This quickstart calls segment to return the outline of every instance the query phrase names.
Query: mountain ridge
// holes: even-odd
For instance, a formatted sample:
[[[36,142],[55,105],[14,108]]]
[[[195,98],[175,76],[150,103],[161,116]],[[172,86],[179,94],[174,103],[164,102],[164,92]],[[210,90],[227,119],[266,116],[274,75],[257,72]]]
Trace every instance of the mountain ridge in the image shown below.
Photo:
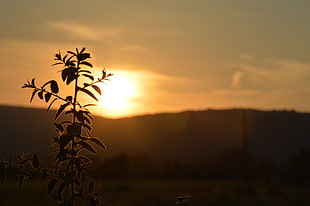
[[[181,161],[202,161],[211,156],[217,156],[228,149],[243,149],[244,128],[246,124],[247,148],[256,158],[268,160],[274,162],[283,162],[293,155],[310,147],[310,114],[291,111],[266,111],[251,109],[232,109],[218,110],[211,109],[196,111],[187,111],[175,113],[165,113],[141,115],[116,119],[112,119],[95,116],[93,135],[103,139],[109,150],[99,155],[103,157],[122,153],[127,154],[141,153],[168,158]],[[35,151],[47,155],[54,150],[50,147],[54,133],[53,124],[54,110],[48,114],[45,109],[38,109],[8,106],[0,106],[0,123],[1,127],[0,146],[9,146],[13,152],[30,152]],[[244,114],[246,110],[246,122],[244,122]]]

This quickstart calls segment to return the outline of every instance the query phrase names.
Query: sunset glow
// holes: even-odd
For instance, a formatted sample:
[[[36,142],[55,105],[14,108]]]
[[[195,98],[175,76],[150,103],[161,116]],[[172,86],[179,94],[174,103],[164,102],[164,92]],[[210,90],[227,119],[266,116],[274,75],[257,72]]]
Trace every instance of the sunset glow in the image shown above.
[[[99,103],[101,106],[107,109],[116,111],[117,112],[121,112],[125,110],[129,107],[130,103],[130,97],[134,96],[135,91],[133,83],[129,80],[129,78],[124,75],[118,74],[114,74],[110,79],[110,81],[106,82],[106,84],[101,85],[103,93]]]
[[[97,115],[116,118],[135,115],[192,110],[231,108],[282,109],[310,112],[309,62],[310,28],[307,21],[310,17],[310,2],[253,0],[250,4],[243,1],[177,1],[158,1],[150,3],[138,1],[96,1],[89,5],[79,0],[74,5],[69,1],[60,1],[61,7],[54,1],[30,1],[3,1],[0,8],[3,17],[0,21],[1,26],[0,53],[1,70],[3,74],[0,78],[0,104],[29,107],[29,94],[21,90],[20,86],[26,80],[35,77],[38,83],[58,78],[57,68],[49,66],[53,63],[53,55],[59,50],[63,51],[86,47],[91,54],[91,61],[97,69],[92,70],[96,78],[101,75],[100,68],[104,67],[115,75],[107,85],[101,85],[103,92],[98,108],[93,108]],[[34,100],[31,106],[45,108],[45,102]],[[82,102],[87,102],[87,95],[81,94]],[[77,11],[69,15],[66,8]]]

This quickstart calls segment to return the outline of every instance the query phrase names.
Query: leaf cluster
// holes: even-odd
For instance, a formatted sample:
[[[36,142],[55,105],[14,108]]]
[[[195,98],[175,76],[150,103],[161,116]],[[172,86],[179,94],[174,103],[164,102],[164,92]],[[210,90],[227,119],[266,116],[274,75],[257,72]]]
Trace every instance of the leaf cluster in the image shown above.
[[[36,86],[35,78],[28,82],[21,88],[28,88],[33,89],[30,101],[31,102],[35,96],[49,104],[48,111],[57,100],[60,103],[56,112],[54,125],[56,134],[53,138],[53,142],[56,147],[54,162],[53,175],[44,174],[50,179],[48,185],[48,192],[56,201],[58,205],[74,205],[76,201],[80,201],[87,205],[95,206],[100,204],[100,186],[93,181],[88,174],[89,169],[92,164],[92,159],[86,154],[90,153],[95,154],[97,148],[105,150],[106,148],[101,139],[91,136],[92,124],[94,119],[91,113],[88,109],[89,106],[93,106],[96,104],[91,103],[83,105],[79,104],[78,97],[80,93],[84,93],[93,100],[98,101],[97,96],[103,94],[98,84],[108,80],[112,74],[103,69],[101,77],[95,78],[92,73],[93,65],[88,61],[91,58],[90,53],[85,52],[85,47],[80,50],[68,51],[64,55],[59,51],[55,56],[55,63],[51,66],[63,66],[60,71],[62,81],[67,85],[74,84],[74,90],[72,94],[67,96],[63,96],[59,95],[59,87],[57,81],[51,80],[45,83],[40,87]],[[33,168],[37,168],[39,163],[36,153],[31,159]],[[4,169],[0,163],[0,172]],[[31,161],[27,159],[24,162]],[[0,182],[2,180],[0,175]],[[59,117],[64,116],[64,118]]]

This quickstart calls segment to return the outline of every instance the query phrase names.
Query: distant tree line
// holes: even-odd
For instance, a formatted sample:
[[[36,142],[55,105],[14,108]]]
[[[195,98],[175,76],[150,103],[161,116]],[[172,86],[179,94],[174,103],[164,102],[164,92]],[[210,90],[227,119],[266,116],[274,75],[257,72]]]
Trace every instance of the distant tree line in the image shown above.
[[[204,161],[192,162],[172,161],[166,158],[152,157],[145,153],[138,153],[133,155],[121,154],[102,159],[95,159],[96,163],[91,172],[95,177],[103,179],[128,179],[126,178],[139,179],[157,178],[168,179],[209,179],[258,180],[272,181],[275,180],[291,183],[304,183],[310,180],[310,150],[304,150],[289,159],[286,163],[279,166],[267,160],[257,160],[253,155],[249,153],[245,156],[241,149],[231,149],[224,152],[216,158],[212,157],[208,157]]]

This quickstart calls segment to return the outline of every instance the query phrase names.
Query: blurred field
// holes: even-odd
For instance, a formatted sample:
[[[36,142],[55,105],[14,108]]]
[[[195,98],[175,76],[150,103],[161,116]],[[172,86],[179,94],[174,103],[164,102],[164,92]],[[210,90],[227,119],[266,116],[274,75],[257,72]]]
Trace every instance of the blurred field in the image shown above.
[[[236,205],[241,206],[267,206],[310,205],[310,187],[305,185],[301,186],[285,185],[277,183],[269,184],[261,182],[254,182],[246,184],[235,181],[223,181],[173,180],[111,180],[102,182],[103,190],[103,195],[106,205],[117,206],[170,206],[175,205],[175,196],[186,193],[192,196],[189,206],[203,206],[207,205],[218,206],[232,206]],[[29,206],[54,205],[52,199],[47,195],[46,188],[46,184],[36,181],[25,185],[22,192],[17,192],[17,182],[8,182],[4,185],[0,185],[0,206]]]

